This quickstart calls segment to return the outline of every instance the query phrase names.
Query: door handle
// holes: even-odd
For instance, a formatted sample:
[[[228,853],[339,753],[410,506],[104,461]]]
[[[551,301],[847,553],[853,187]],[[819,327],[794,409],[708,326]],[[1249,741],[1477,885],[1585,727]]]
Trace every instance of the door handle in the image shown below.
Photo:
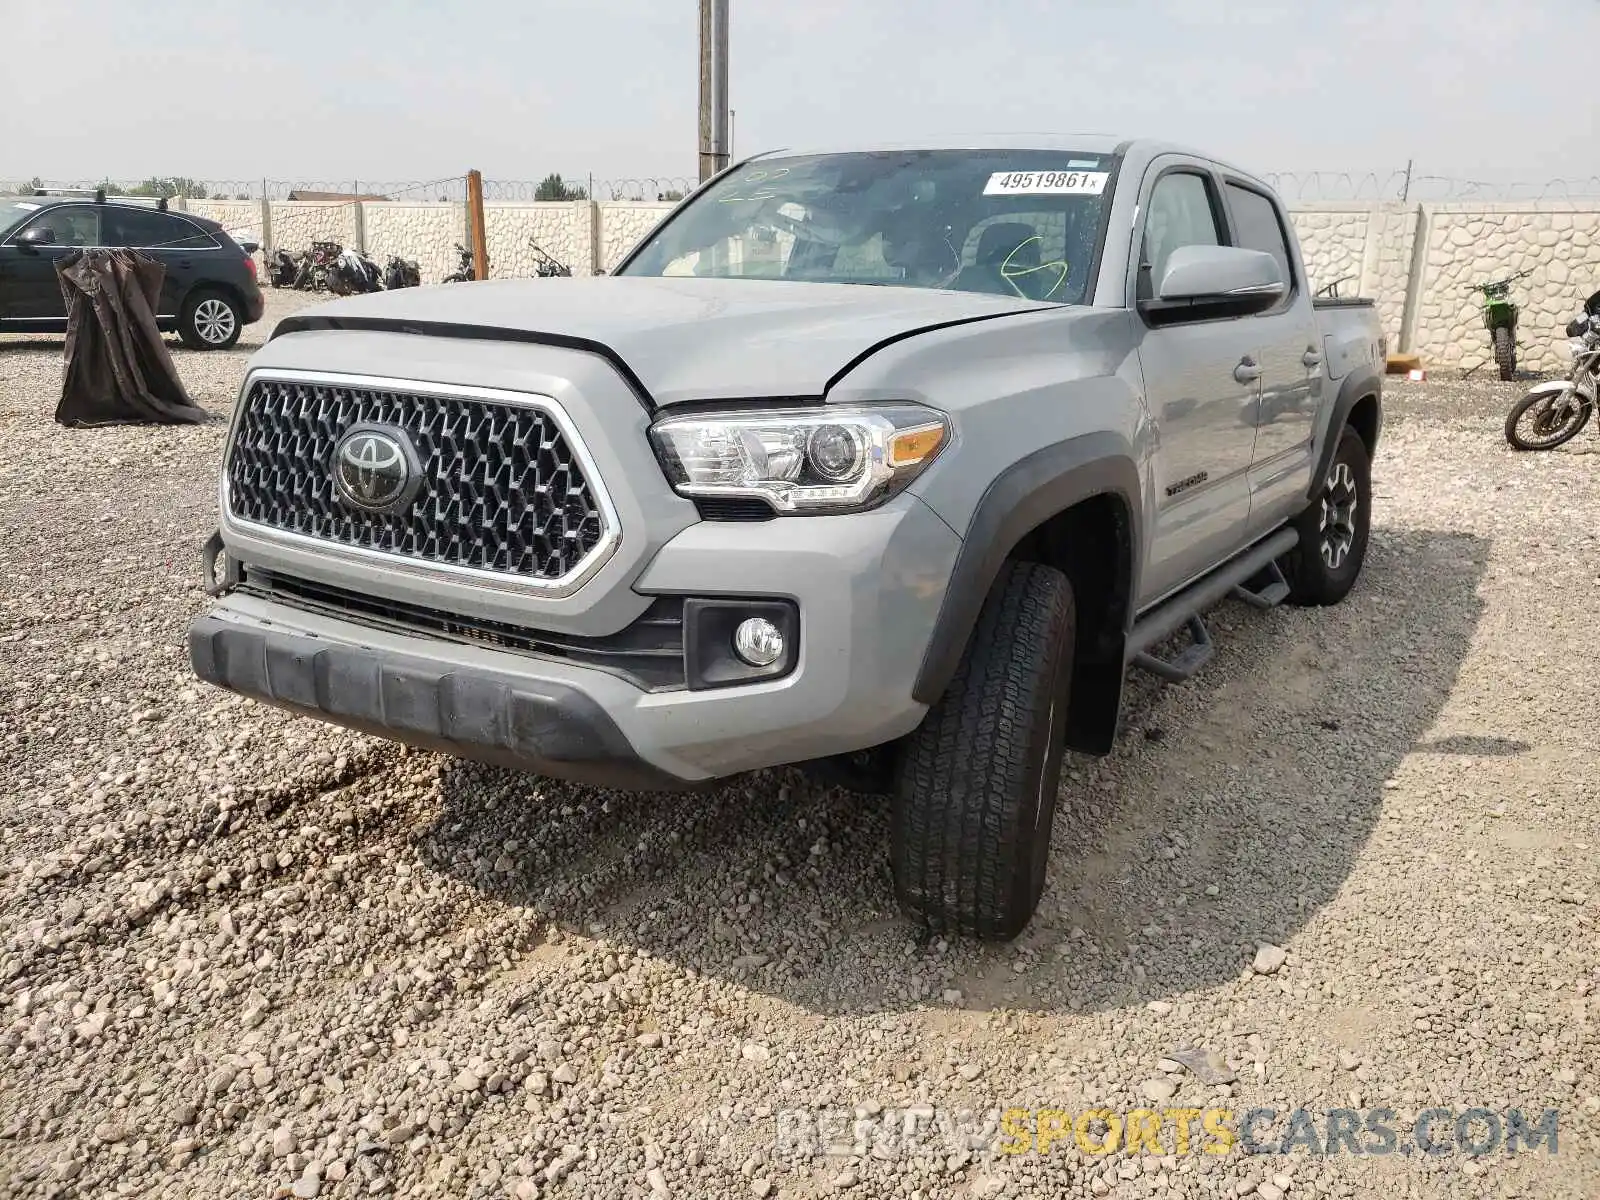
[[[1313,369],[1319,366],[1322,361],[1322,355],[1314,348],[1308,348],[1302,356],[1302,363],[1308,369]]]
[[[1233,376],[1240,384],[1248,384],[1259,380],[1263,371],[1251,356],[1245,356],[1234,369]]]

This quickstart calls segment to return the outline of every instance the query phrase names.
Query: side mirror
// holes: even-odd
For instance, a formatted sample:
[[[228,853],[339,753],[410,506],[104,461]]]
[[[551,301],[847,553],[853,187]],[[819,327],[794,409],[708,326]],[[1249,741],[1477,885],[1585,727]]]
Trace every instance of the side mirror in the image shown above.
[[[53,228],[36,226],[23,231],[14,242],[26,252],[35,252],[38,247],[55,244],[56,238]]]
[[[1264,252],[1226,246],[1187,246],[1176,249],[1170,256],[1155,299],[1142,302],[1139,309],[1152,324],[1161,325],[1183,321],[1216,319],[1255,315],[1273,308],[1288,293],[1288,285],[1273,256]]]

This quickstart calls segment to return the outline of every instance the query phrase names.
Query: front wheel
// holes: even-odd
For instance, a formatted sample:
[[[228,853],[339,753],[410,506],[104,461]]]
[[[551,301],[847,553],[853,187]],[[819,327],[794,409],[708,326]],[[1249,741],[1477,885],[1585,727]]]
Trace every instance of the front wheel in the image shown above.
[[[1063,755],[1075,622],[1073,591],[1064,573],[1038,563],[1008,562],[988,598],[950,686],[905,743],[896,770],[891,829],[891,853],[896,895],[902,906],[936,928],[992,939],[1016,938],[1032,918],[1042,894]]]
[[[221,291],[202,289],[193,293],[187,298],[181,311],[178,331],[185,346],[197,350],[221,350],[230,348],[238,341],[242,328],[242,315],[235,301]]]
[[[1593,411],[1593,404],[1575,389],[1569,388],[1562,392],[1537,392],[1528,394],[1512,408],[1505,422],[1505,437],[1511,446],[1520,451],[1551,450],[1570,440],[1588,423]]]
[[[1508,326],[1498,326],[1493,331],[1494,357],[1499,370],[1501,381],[1509,381],[1514,379],[1517,365],[1515,340],[1513,332]]]
[[[1303,606],[1326,606],[1339,603],[1349,594],[1361,572],[1370,534],[1370,461],[1366,445],[1355,429],[1343,429],[1333,458],[1314,498],[1294,524],[1300,540],[1278,563],[1290,588],[1289,602]]]

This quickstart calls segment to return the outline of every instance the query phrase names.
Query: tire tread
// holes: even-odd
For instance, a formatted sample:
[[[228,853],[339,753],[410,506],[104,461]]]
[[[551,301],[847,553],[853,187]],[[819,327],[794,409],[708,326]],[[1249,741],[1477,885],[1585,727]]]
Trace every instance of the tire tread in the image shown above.
[[[892,858],[899,901],[935,926],[981,937],[1014,938],[1032,916],[1042,884],[1042,864],[1037,861],[1035,827],[1048,837],[1049,814],[1038,815],[1039,774],[1034,745],[1043,714],[1070,667],[1074,613],[1071,586],[1062,572],[1040,563],[1010,563],[988,599],[950,686],[905,746],[895,790]],[[1057,696],[1056,720],[1061,722],[1066,696]],[[1059,772],[1059,743],[1050,756]],[[1053,809],[1053,791],[1044,802]]]

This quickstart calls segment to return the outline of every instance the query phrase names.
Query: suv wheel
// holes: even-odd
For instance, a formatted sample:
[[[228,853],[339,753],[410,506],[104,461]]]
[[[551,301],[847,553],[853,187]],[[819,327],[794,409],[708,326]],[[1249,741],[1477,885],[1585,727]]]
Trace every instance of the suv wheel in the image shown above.
[[[230,348],[237,342],[242,331],[242,315],[235,301],[221,291],[202,289],[194,292],[186,299],[180,316],[179,333],[184,344],[192,350],[217,350]]]
[[[901,905],[940,928],[991,939],[1014,939],[1031,920],[1042,893],[1063,754],[1075,621],[1072,587],[1063,572],[1040,564],[1014,562],[1007,565],[990,594],[950,687],[907,740],[898,767],[892,815],[891,848],[896,892]]]
[[[1370,462],[1365,444],[1355,431],[1346,427],[1316,497],[1296,521],[1301,541],[1279,561],[1290,590],[1289,601],[1301,606],[1336,605],[1348,595],[1361,572],[1369,539],[1371,513]]]

